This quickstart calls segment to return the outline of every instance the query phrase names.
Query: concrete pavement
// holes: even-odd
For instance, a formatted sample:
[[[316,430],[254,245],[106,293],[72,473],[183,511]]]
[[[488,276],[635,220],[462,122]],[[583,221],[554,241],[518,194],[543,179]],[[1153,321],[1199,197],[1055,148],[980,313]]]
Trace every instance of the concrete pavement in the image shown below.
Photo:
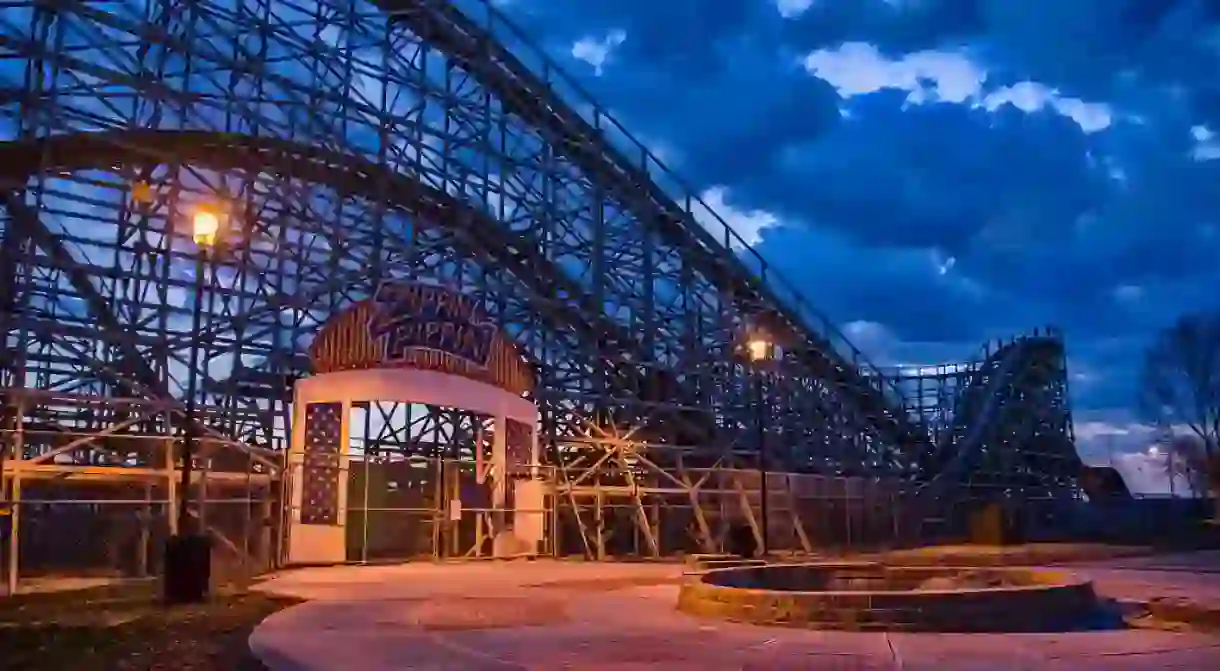
[[[268,618],[250,637],[252,649],[274,671],[414,670],[418,669],[483,671],[584,669],[621,671],[650,669],[755,670],[1003,670],[1171,669],[1206,671],[1220,667],[1220,636],[1141,630],[1032,634],[949,635],[824,632],[768,628],[692,619],[673,610],[682,567],[670,564],[608,564],[538,561],[507,563],[427,564],[311,569],[287,573],[262,585],[261,589],[311,600]],[[1209,567],[1220,567],[1220,554],[1107,561],[1074,569],[1095,579],[1108,596],[1142,599],[1185,590],[1193,596],[1220,599],[1220,575],[1208,574]]]

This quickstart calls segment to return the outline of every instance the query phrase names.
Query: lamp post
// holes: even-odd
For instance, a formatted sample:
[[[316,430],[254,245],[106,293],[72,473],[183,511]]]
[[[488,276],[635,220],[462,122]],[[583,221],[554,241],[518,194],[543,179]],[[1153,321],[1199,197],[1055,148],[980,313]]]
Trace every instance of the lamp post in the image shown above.
[[[197,342],[193,342],[190,348],[187,375],[183,461],[180,486],[182,498],[178,512],[178,533],[185,535],[189,518],[187,511],[190,484],[193,473],[193,457],[196,445],[197,410],[196,406],[197,386],[197,369],[199,361],[199,348]],[[191,331],[192,337],[197,337],[202,327],[202,308],[204,293],[205,260],[209,258],[216,244],[220,230],[220,220],[216,214],[207,210],[199,210],[193,217],[192,238],[196,246],[194,282],[194,293]]]
[[[763,367],[774,358],[774,345],[769,338],[761,335],[754,335],[746,342],[746,353],[753,367],[754,383],[754,392],[756,400],[756,425],[759,454],[758,464],[761,494],[760,505],[761,524],[760,549],[762,556],[769,554],[769,528],[768,505],[769,494],[768,481],[768,447],[766,438],[767,428],[766,424],[767,410],[765,392]]]
[[[1147,455],[1154,460],[1163,460],[1165,468],[1169,481],[1169,494],[1171,498],[1175,498],[1176,494],[1175,481],[1176,477],[1174,459],[1174,452],[1172,444],[1163,453],[1158,445],[1153,445],[1147,449]]]
[[[203,510],[199,511],[200,524],[195,530],[188,514],[194,455],[197,439],[197,370],[199,363],[199,343],[194,341],[202,328],[205,262],[211,258],[219,238],[221,223],[219,215],[209,210],[202,209],[194,214],[192,222],[192,238],[196,246],[194,286],[191,332],[192,339],[188,360],[183,449],[180,483],[181,496],[177,513],[177,535],[169,539],[165,559],[165,599],[172,603],[200,602],[206,599],[210,580],[210,542],[203,527]]]

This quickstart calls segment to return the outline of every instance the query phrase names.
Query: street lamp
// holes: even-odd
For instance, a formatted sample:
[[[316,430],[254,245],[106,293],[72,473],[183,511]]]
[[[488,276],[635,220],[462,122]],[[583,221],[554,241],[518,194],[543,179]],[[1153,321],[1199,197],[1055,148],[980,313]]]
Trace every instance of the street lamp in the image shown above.
[[[192,239],[196,245],[191,334],[184,419],[183,459],[180,482],[181,496],[177,513],[177,535],[170,538],[165,557],[166,578],[165,582],[166,598],[170,603],[199,602],[206,598],[210,576],[210,544],[203,522],[203,509],[199,511],[199,529],[194,529],[188,514],[194,455],[197,439],[197,370],[199,363],[199,343],[195,341],[201,332],[206,262],[212,258],[221,233],[221,216],[210,209],[199,209],[192,217]]]
[[[1154,445],[1147,448],[1147,455],[1153,459],[1164,459],[1166,473],[1169,481],[1169,494],[1171,498],[1176,498],[1176,470],[1174,462],[1174,452],[1172,445],[1162,453],[1160,446]]]
[[[761,333],[754,333],[745,342],[745,352],[754,369],[754,392],[756,400],[756,427],[758,440],[759,458],[758,464],[761,495],[760,506],[761,522],[761,552],[764,557],[769,553],[769,528],[768,505],[769,494],[768,481],[768,472],[769,468],[766,421],[768,410],[765,393],[765,377],[763,367],[775,357],[775,345],[769,337]]]
[[[196,418],[197,372],[199,353],[198,342],[194,342],[202,328],[202,312],[205,283],[205,262],[211,258],[220,234],[221,222],[218,214],[209,209],[201,208],[192,217],[192,238],[196,246],[194,282],[194,294],[191,331],[192,343],[190,347],[187,380],[183,458],[181,477],[182,500],[178,512],[178,532],[185,535],[189,518],[187,512],[193,465],[193,457],[196,445]],[[202,527],[202,510],[200,522]]]
[[[206,209],[201,209],[195,213],[193,220],[192,237],[197,246],[202,250],[211,248],[215,246],[220,232],[220,219],[218,215]]]
[[[759,363],[768,360],[771,355],[771,345],[770,341],[760,336],[755,336],[748,341],[746,345],[747,353],[752,363]]]

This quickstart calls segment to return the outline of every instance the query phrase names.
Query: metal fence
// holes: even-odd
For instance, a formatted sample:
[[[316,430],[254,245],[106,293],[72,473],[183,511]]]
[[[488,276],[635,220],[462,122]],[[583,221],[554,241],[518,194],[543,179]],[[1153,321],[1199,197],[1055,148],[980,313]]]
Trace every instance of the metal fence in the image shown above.
[[[732,528],[745,524],[762,539],[761,474],[750,469],[691,469],[675,474],[669,483],[642,478],[631,488],[582,477],[550,466],[529,466],[534,478],[544,483],[545,496],[531,504],[515,501],[511,480],[499,505],[493,499],[492,478],[478,476],[485,466],[472,461],[394,456],[351,459],[348,466],[346,528],[348,561],[362,563],[428,559],[492,557],[496,536],[511,531],[522,515],[536,516],[544,528],[541,546],[529,550],[555,557],[581,556],[593,560],[678,557],[685,554],[727,552]],[[930,524],[906,514],[903,496],[897,487],[862,479],[768,474],[766,547],[772,552],[798,554],[838,554],[898,548],[915,536],[924,541],[962,539],[968,531],[966,522]],[[682,481],[692,483],[686,487],[673,486]]]
[[[659,477],[642,477],[628,487],[594,476],[585,479],[549,466],[525,466],[519,475],[541,483],[541,494],[529,501],[518,501],[511,478],[498,494],[488,464],[461,460],[357,456],[350,459],[346,482],[347,560],[354,563],[483,558],[507,554],[498,544],[524,520],[541,525],[541,543],[522,552],[597,560],[676,557],[688,553],[727,553],[732,528],[747,525],[761,538],[765,524],[766,548],[773,553],[831,556],[971,540],[973,515],[995,501],[963,495],[930,507],[940,516],[914,515],[899,486],[861,479],[769,473],[765,523],[761,473],[750,469],[687,469]],[[163,548],[175,522],[168,477],[153,482],[121,479],[122,468],[105,481],[64,483],[44,478],[25,482],[21,497],[0,520],[1,550],[8,586],[34,587],[41,583],[152,577],[160,574]],[[191,510],[214,540],[213,573],[218,582],[242,581],[278,567],[287,516],[279,481],[260,480],[244,486],[233,477],[217,486],[191,488]],[[1141,538],[1205,518],[1209,502],[1188,499],[1094,503],[1077,500],[1012,501],[1006,508],[1017,537],[1027,540],[1105,540]]]
[[[1195,535],[1214,512],[1214,501],[1206,498],[1144,496],[1128,498],[1114,498],[1088,502],[1078,502],[1070,517],[1069,533],[1075,538],[1109,542],[1171,542]]]
[[[543,544],[528,551],[553,554],[550,540],[554,508],[544,499],[531,506],[517,503],[512,480],[507,481],[498,502],[494,476],[486,464],[468,460],[371,456],[351,459],[348,466],[346,531],[348,560],[354,562],[398,561],[415,559],[478,558],[493,556],[497,538],[510,533],[523,515],[536,516],[544,523]],[[554,482],[553,468],[532,465],[528,471],[537,481]]]
[[[181,449],[177,439],[157,435],[62,429],[6,431],[6,438],[22,446],[22,459],[5,459],[0,484],[0,554],[3,566],[0,587],[6,592],[72,583],[146,578],[160,575],[165,542],[177,529],[182,501],[181,469],[174,468],[172,455]],[[210,537],[213,547],[213,579],[218,583],[241,582],[275,567],[282,526],[280,479],[250,454],[235,454],[223,439],[201,439],[196,466],[186,501],[187,519]],[[126,462],[114,455],[128,455]]]
[[[754,518],[744,515],[736,495],[719,497],[704,495],[698,503],[678,503],[657,499],[642,504],[621,500],[558,502],[555,546],[561,555],[585,554],[594,559],[641,557],[672,557],[685,554],[730,552],[731,529],[746,525],[758,536],[761,547],[763,518],[759,493],[744,493]],[[900,545],[902,519],[898,511],[901,502],[892,497],[868,499],[826,495],[816,498],[804,498],[793,504],[776,500],[768,506],[765,546],[770,552],[800,554],[834,554],[885,549]]]
[[[166,499],[164,492],[151,487],[145,489],[146,496],[131,496],[115,486],[88,491],[75,487],[66,491],[31,487],[20,502],[8,504],[9,513],[0,519],[0,553],[3,557],[6,592],[72,583],[150,578],[161,574],[164,545],[172,530],[178,502]],[[262,489],[211,497],[196,510],[203,513],[203,527],[213,542],[212,577],[218,583],[243,583],[275,567],[279,522],[275,497]]]
[[[765,514],[762,491],[762,474],[755,469],[729,468],[657,468],[631,478],[625,487],[609,473],[586,474],[557,483],[555,545],[559,554],[583,554],[594,559],[637,556],[666,557],[689,553],[728,552],[733,529],[748,526],[760,547],[776,553],[831,554],[897,547],[903,537],[903,525],[909,523],[903,513],[902,494],[894,484],[863,479],[768,472]]]

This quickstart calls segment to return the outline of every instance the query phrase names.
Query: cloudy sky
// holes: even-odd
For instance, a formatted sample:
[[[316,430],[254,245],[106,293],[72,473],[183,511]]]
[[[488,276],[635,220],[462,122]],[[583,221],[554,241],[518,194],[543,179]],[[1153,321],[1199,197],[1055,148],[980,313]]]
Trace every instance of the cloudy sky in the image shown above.
[[[1078,431],[1085,460],[1104,463],[1112,446],[1135,489],[1162,489],[1165,482],[1137,455],[1150,441],[1131,416],[1137,363],[1150,336],[1183,312],[1220,304],[1220,55],[1220,1],[1163,0],[502,0],[498,3],[619,120],[675,170],[704,191],[708,201],[871,355],[889,363],[923,363],[969,357],[985,339],[1056,323],[1067,332]]]

